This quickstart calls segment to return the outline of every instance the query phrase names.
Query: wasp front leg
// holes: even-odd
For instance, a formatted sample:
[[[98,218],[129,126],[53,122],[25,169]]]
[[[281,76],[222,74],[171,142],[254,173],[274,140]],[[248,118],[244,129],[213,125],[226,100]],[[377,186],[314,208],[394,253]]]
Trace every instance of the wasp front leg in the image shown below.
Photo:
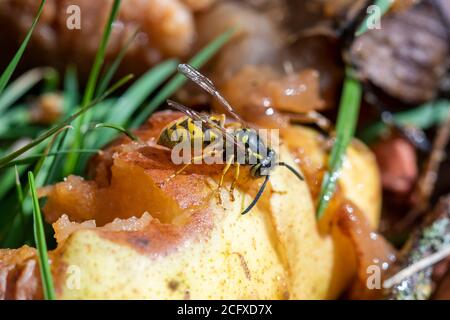
[[[187,163],[180,169],[176,171],[167,178],[164,182],[165,183],[169,182],[171,180],[184,171],[188,167],[193,164],[197,163],[198,161],[202,162],[205,158],[211,157],[215,157],[217,153],[217,147],[219,143],[220,142],[211,144],[204,149],[202,154],[198,156],[192,158],[190,163]]]
[[[190,165],[194,164],[199,161],[203,161],[206,158],[215,156],[216,151],[215,149],[216,145],[211,145],[204,149],[203,154],[192,158],[190,163],[185,164],[184,166],[165,179],[164,184],[170,181],[178,175],[180,174],[187,169]]]
[[[240,165],[237,161],[235,164],[235,171],[234,176],[230,189],[230,196],[232,201],[234,201],[235,200],[234,195],[234,190],[236,186],[237,182],[239,178],[240,172]]]
[[[224,179],[226,175],[234,161],[234,155],[233,155],[228,158],[225,166],[222,172],[218,187],[216,192],[218,199],[218,204],[222,204],[221,193],[222,188],[224,181]]]

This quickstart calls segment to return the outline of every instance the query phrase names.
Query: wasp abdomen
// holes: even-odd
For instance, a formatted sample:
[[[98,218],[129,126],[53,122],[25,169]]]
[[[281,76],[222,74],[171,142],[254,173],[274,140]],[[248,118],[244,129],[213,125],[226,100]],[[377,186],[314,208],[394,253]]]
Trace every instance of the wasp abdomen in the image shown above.
[[[190,142],[192,148],[199,143],[203,148],[209,145],[217,139],[217,135],[212,131],[198,123],[189,117],[185,116],[174,121],[168,124],[162,131],[158,139],[157,143],[161,145],[171,149],[177,145],[181,143]]]

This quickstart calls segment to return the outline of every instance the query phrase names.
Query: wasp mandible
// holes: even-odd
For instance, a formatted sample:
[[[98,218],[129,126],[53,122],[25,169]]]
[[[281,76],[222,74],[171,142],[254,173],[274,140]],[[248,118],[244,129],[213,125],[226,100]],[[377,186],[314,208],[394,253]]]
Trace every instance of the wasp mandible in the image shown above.
[[[237,122],[226,124],[225,114],[208,116],[196,112],[176,102],[168,100],[168,105],[186,115],[167,125],[162,131],[158,139],[158,144],[171,149],[179,143],[187,142],[193,145],[197,142],[201,144],[203,148],[202,154],[192,158],[190,163],[186,164],[180,169],[166,179],[168,182],[198,160],[202,160],[210,156],[215,156],[216,151],[220,150],[222,158],[225,164],[217,190],[220,200],[220,193],[225,177],[232,165],[235,169],[234,176],[230,189],[230,196],[233,201],[233,193],[240,174],[240,165],[250,166],[250,174],[254,179],[265,178],[254,199],[242,213],[243,215],[249,212],[256,204],[262,195],[270,179],[270,172],[277,166],[283,166],[290,170],[298,178],[303,181],[303,176],[294,168],[284,162],[276,162],[277,156],[276,152],[266,145],[256,130],[247,125],[215,87],[212,81],[188,64],[179,64],[178,71],[195,83],[218,100],[234,118]]]

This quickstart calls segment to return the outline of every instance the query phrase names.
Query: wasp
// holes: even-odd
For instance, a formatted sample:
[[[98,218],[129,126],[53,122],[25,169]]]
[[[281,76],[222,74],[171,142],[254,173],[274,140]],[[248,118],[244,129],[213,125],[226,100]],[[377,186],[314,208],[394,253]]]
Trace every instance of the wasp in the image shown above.
[[[276,162],[277,155],[274,149],[267,146],[256,130],[247,125],[215,87],[212,81],[188,64],[179,64],[178,71],[220,101],[225,108],[237,121],[226,124],[226,115],[215,115],[209,116],[198,113],[174,101],[168,100],[168,105],[186,115],[168,124],[162,131],[158,139],[158,144],[171,149],[176,145],[180,143],[200,144],[203,148],[202,154],[194,157],[180,169],[166,179],[167,182],[184,171],[190,165],[209,156],[215,156],[216,151],[220,150],[224,166],[218,186],[218,194],[220,200],[220,191],[223,185],[224,178],[232,166],[234,166],[234,177],[230,189],[231,200],[234,199],[233,192],[240,175],[240,165],[250,166],[250,174],[253,179],[265,178],[254,199],[241,214],[246,214],[255,206],[262,195],[270,179],[270,172],[277,166],[282,166],[287,168],[298,178],[303,181],[303,176],[295,169],[284,162]]]

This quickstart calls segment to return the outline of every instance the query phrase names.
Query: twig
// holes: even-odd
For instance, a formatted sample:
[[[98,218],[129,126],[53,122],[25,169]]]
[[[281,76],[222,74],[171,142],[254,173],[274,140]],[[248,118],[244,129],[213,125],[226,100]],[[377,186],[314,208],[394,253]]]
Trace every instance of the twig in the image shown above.
[[[425,165],[423,172],[419,178],[414,191],[413,192],[413,198],[415,203],[414,207],[399,224],[399,228],[403,230],[407,228],[428,209],[429,209],[429,201],[434,189],[438,174],[439,169],[441,162],[445,159],[446,153],[445,149],[449,142],[450,138],[450,113],[445,123],[440,126],[435,138],[430,156]]]
[[[408,241],[404,246],[399,260],[401,271],[397,273],[383,283],[384,292],[383,292],[385,299],[398,300],[420,300],[429,299],[432,293],[432,282],[433,268],[434,264],[450,255],[450,194],[441,198],[433,210],[428,213],[426,218],[420,227],[414,230]]]
[[[383,282],[383,288],[388,289],[417,273],[418,272],[423,270],[435,264],[449,256],[450,256],[450,244],[441,250],[411,265],[397,273],[393,276]]]

